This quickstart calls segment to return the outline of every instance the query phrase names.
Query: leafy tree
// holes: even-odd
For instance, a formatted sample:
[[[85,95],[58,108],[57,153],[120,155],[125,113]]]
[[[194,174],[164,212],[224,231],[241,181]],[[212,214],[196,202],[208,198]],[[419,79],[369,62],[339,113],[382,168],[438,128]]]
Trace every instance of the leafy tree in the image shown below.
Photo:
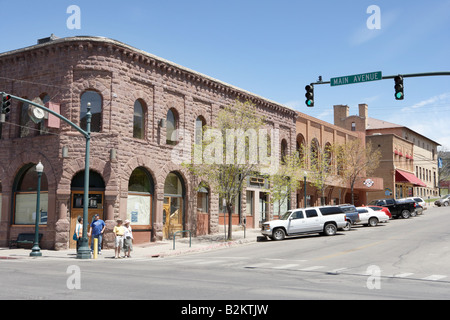
[[[220,199],[224,201],[228,215],[228,239],[232,240],[232,213],[236,198],[242,193],[244,183],[248,177],[261,170],[261,151],[258,142],[260,131],[264,125],[264,119],[258,115],[255,105],[250,102],[243,102],[236,100],[233,104],[222,109],[218,114],[216,123],[214,127],[204,126],[202,144],[194,142],[193,154],[194,158],[192,163],[184,163],[191,173],[202,180],[207,181],[212,190],[218,194]]]
[[[281,216],[281,208],[288,200],[290,196],[290,192],[293,190],[297,190],[300,187],[299,170],[301,167],[301,163],[298,152],[290,155],[283,155],[282,162],[278,169],[276,173],[268,176],[270,184],[270,202],[278,205],[278,212]]]

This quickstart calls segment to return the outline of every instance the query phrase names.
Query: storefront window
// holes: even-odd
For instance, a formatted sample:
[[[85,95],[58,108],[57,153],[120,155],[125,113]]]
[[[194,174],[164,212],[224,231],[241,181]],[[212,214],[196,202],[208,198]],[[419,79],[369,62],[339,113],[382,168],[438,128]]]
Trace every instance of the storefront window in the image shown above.
[[[23,168],[16,179],[14,194],[15,205],[14,220],[14,224],[19,225],[31,225],[35,224],[36,216],[37,188],[38,176],[34,165],[30,165]],[[41,178],[40,209],[40,225],[47,225],[48,207],[48,182],[45,173],[43,173]]]
[[[153,184],[150,174],[143,168],[136,168],[130,177],[128,188],[127,211],[127,218],[131,223],[133,225],[150,225],[152,220],[152,204]]]

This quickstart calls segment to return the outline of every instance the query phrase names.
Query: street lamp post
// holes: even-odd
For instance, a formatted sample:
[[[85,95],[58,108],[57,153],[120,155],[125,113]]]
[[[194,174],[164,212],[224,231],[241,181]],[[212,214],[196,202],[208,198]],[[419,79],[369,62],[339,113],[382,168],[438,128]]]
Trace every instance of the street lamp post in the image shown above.
[[[89,166],[90,144],[90,140],[91,120],[92,116],[91,111],[91,103],[87,103],[86,126],[86,130],[87,134],[86,139],[85,167],[84,178],[84,187],[83,210],[83,231],[80,246],[77,253],[77,259],[91,259],[91,254],[88,242],[87,230],[88,226],[88,216],[89,194]]]
[[[36,171],[38,176],[37,191],[36,211],[35,218],[35,234],[34,243],[32,248],[32,252],[30,254],[31,257],[39,257],[43,255],[40,251],[39,242],[39,235],[40,213],[40,195],[41,179],[44,168],[44,167],[40,161],[36,167]]]

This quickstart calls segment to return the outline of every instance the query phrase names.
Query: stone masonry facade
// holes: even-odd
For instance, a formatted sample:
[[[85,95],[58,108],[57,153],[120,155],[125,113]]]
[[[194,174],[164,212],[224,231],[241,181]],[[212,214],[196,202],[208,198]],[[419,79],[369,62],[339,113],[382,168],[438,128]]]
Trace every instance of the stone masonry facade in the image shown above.
[[[90,163],[90,169],[100,175],[104,181],[103,216],[107,226],[103,246],[110,247],[114,245],[111,231],[117,218],[127,219],[128,186],[131,174],[137,168],[144,168],[150,175],[154,185],[151,205],[152,217],[149,230],[135,230],[141,243],[163,239],[164,184],[169,173],[175,172],[184,185],[185,228],[196,231],[197,218],[196,213],[197,200],[195,187],[199,184],[183,167],[169,160],[174,146],[166,143],[166,128],[160,125],[162,119],[166,119],[169,108],[176,113],[178,129],[183,129],[194,137],[195,121],[200,115],[208,125],[214,125],[218,111],[236,100],[244,101],[248,100],[255,104],[259,113],[266,118],[267,126],[280,131],[280,139],[288,141],[288,152],[296,149],[296,112],[279,104],[111,39],[96,37],[73,37],[54,40],[41,44],[0,54],[0,90],[18,96],[31,100],[37,97],[49,96],[51,102],[59,104],[61,114],[76,124],[80,124],[80,107],[82,94],[88,90],[97,92],[102,98],[101,131],[92,133]],[[0,219],[0,246],[6,246],[8,241],[16,238],[20,232],[34,233],[34,226],[15,223],[15,195],[19,177],[25,165],[42,163],[48,184],[48,213],[46,225],[39,228],[43,234],[41,248],[61,250],[69,248],[71,210],[73,191],[71,186],[75,176],[84,170],[85,139],[81,134],[64,122],[57,128],[50,128],[43,134],[35,132],[26,136],[21,135],[21,104],[14,100],[11,112],[1,126],[0,153],[1,214]],[[144,111],[144,139],[133,138],[133,105],[139,99]],[[211,190],[209,201],[209,233],[219,232],[218,196]],[[245,191],[242,205],[245,210]]]

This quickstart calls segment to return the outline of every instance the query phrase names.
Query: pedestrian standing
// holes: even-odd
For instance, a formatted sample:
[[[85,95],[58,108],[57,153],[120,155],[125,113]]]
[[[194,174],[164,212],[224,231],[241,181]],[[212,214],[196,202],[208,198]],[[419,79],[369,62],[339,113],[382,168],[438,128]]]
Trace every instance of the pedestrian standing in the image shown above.
[[[101,219],[100,218],[98,214],[95,214],[92,222],[90,226],[90,230],[87,236],[91,236],[91,253],[93,252],[94,240],[96,237],[98,240],[98,254],[101,254],[101,250],[103,233],[106,227],[106,226],[105,222]]]
[[[118,219],[117,221],[117,225],[114,227],[113,232],[115,236],[115,259],[120,258],[120,251],[124,244],[124,240],[125,228],[122,224],[123,223],[122,219]]]
[[[129,258],[131,257],[130,254],[132,250],[132,242],[133,240],[132,229],[130,225],[130,221],[125,219],[124,224],[125,231],[124,236],[124,255]]]
[[[83,226],[83,219],[80,215],[79,217],[78,215],[77,222],[75,229],[75,235],[77,240],[76,241],[76,248],[77,254],[81,243],[82,234]]]

